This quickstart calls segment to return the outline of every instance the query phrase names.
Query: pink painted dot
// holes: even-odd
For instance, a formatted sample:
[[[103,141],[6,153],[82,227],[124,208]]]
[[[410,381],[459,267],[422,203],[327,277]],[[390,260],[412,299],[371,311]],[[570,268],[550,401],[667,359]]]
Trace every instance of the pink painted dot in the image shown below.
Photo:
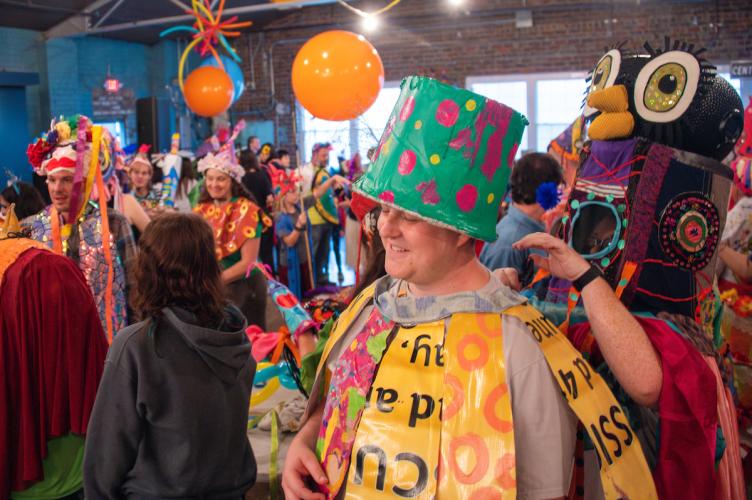
[[[410,95],[405,101],[401,109],[399,117],[400,121],[405,121],[409,118],[412,113],[414,108],[415,102],[414,96]]]
[[[416,154],[410,150],[406,150],[401,154],[397,169],[401,175],[406,175],[410,174],[413,170],[416,163]]]
[[[459,114],[459,106],[453,101],[449,99],[446,99],[440,103],[436,112],[436,119],[439,124],[446,127],[452,127],[457,121]]]
[[[469,212],[473,210],[476,204],[478,196],[477,188],[470,184],[466,184],[457,192],[456,199],[457,204],[460,209],[464,212]]]
[[[394,203],[394,193],[390,191],[384,191],[379,195],[379,199],[385,202],[390,203]]]

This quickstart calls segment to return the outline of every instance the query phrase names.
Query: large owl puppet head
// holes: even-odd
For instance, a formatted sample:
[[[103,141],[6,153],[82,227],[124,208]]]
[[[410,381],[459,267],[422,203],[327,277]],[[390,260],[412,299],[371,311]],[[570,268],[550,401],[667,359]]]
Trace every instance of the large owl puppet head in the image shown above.
[[[673,313],[694,316],[703,293],[712,286],[716,251],[724,222],[732,175],[730,169],[719,162],[732,148],[742,129],[742,104],[739,96],[727,82],[715,74],[715,68],[699,57],[702,51],[686,44],[666,40],[664,50],[656,50],[646,43],[647,54],[630,53],[620,47],[609,50],[596,64],[588,87],[584,115],[590,122],[588,134],[592,142],[585,148],[563,220],[562,237],[585,258],[599,266],[621,299],[631,310]],[[546,300],[572,304],[572,283],[553,279]]]

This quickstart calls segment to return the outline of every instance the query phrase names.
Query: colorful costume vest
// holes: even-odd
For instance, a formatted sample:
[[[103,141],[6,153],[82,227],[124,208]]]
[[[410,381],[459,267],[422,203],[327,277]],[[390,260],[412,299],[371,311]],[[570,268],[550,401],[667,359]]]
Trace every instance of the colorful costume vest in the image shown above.
[[[234,198],[227,204],[220,206],[212,202],[200,203],[192,210],[203,216],[212,227],[215,238],[215,251],[218,262],[228,257],[238,252],[246,240],[260,237],[263,228],[271,226],[271,222],[252,201],[245,198]],[[235,263],[235,261],[223,266],[225,268]]]
[[[76,261],[92,291],[103,327],[107,331],[107,309],[106,304],[108,272],[102,239],[102,221],[100,211],[96,205],[90,204],[74,228],[74,232],[69,236],[62,239],[62,253]],[[110,234],[110,250],[113,260],[114,273],[112,291],[113,305],[112,323],[114,333],[127,326],[126,281],[124,265],[117,250],[116,236]],[[24,220],[24,225],[30,229],[32,239],[42,242],[50,248],[53,248],[53,226],[52,228],[51,205],[39,213]]]
[[[373,296],[373,286],[363,292],[339,318],[321,359],[318,378],[330,379],[316,451],[329,480],[329,498],[335,498],[344,486],[347,498],[409,497],[414,498],[514,498],[516,494],[515,456],[512,411],[503,353],[502,313],[454,313],[446,320],[408,326],[397,324],[383,317],[376,306],[350,345],[344,347],[333,374],[326,371],[329,354]],[[639,443],[621,408],[601,378],[552,324],[532,307],[522,304],[502,311],[523,321],[543,352],[559,386],[596,445],[601,463],[601,473],[607,498],[618,498],[621,491],[630,498],[657,498],[651,475]]]

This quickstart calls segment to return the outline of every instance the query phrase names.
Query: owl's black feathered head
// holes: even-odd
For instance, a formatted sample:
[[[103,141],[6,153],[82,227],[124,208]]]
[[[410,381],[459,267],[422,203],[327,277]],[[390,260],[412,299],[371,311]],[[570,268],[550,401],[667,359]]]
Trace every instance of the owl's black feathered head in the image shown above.
[[[584,113],[592,122],[588,130],[590,138],[602,140],[617,139],[638,136],[678,149],[692,152],[720,160],[731,151],[743,128],[743,115],[741,98],[728,82],[716,74],[716,68],[700,57],[705,49],[695,49],[694,45],[666,39],[662,49],[655,49],[647,42],[644,46],[646,53],[642,54],[626,51],[622,45],[607,51],[593,70],[588,88]]]

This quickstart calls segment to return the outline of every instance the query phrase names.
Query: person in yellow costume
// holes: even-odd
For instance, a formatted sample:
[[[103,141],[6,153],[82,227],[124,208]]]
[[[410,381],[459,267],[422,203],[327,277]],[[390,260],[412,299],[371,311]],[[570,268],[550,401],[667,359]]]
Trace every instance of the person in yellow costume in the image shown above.
[[[604,382],[552,324],[479,263],[474,253],[475,239],[494,240],[496,214],[526,119],[507,106],[428,78],[410,77],[403,81],[401,94],[389,120],[369,171],[354,184],[353,210],[360,216],[375,208],[379,213],[378,228],[386,250],[386,275],[356,297],[336,323],[324,351],[300,432],[289,447],[281,479],[286,498],[419,498],[423,499],[562,498],[569,492],[573,461],[576,417],[592,437],[605,443],[601,469],[607,497],[658,498],[636,435]]]

